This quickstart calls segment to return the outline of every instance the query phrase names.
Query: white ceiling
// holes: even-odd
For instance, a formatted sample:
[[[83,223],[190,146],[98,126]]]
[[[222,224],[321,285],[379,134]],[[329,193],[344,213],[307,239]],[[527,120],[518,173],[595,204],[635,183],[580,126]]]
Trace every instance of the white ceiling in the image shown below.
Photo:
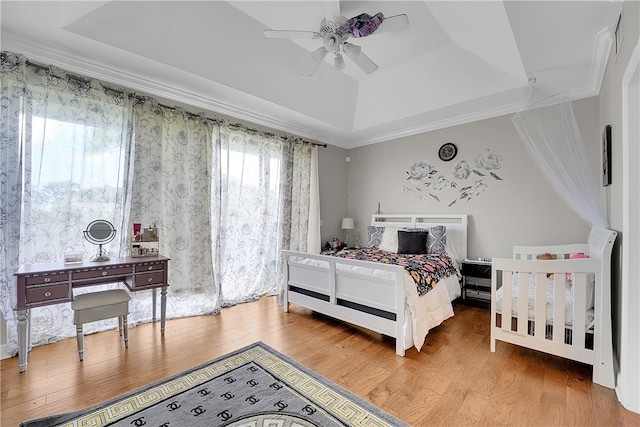
[[[619,1],[339,1],[342,15],[349,18],[362,13],[407,14],[410,22],[408,30],[376,33],[368,37],[349,40],[360,47],[380,68],[367,76],[346,57],[346,70],[336,71],[328,58],[312,78],[300,75],[311,52],[321,45],[321,40],[264,39],[264,29],[319,30],[325,6],[336,6],[337,0],[277,1],[3,1],[0,5],[3,49],[24,53],[31,60],[56,65],[142,91],[318,141],[350,148],[514,112],[531,102],[529,80],[532,75],[543,94],[562,93],[572,100],[598,95],[621,5]]]

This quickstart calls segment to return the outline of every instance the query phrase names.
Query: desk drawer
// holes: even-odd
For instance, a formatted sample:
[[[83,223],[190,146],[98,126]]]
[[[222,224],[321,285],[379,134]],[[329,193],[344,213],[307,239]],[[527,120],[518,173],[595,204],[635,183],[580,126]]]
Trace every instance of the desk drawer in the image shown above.
[[[161,261],[153,261],[149,262],[146,262],[142,264],[136,266],[136,272],[137,274],[142,273],[161,270],[164,270],[164,267],[165,263]]]
[[[51,284],[63,282],[68,282],[69,278],[68,272],[62,272],[57,274],[55,273],[50,274],[33,276],[29,276],[25,277],[25,286]]]
[[[164,284],[164,271],[155,271],[148,273],[139,273],[134,276],[134,288],[140,288],[148,286],[156,285],[160,285]]]
[[[69,282],[50,286],[38,286],[28,287],[26,290],[26,304],[28,305],[58,300],[66,300],[71,301],[71,295]]]
[[[82,280],[100,278],[129,276],[133,274],[133,266],[119,266],[112,268],[99,268],[87,270],[77,271],[72,272],[72,280]]]

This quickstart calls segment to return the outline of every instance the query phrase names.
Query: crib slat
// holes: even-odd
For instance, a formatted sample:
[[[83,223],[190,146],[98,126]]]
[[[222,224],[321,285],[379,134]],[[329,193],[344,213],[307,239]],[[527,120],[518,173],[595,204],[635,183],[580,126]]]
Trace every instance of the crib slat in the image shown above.
[[[502,314],[501,327],[502,330],[511,331],[512,303],[512,294],[511,290],[513,285],[513,277],[511,271],[503,271],[503,280],[502,284],[503,288]]]
[[[565,320],[565,294],[566,296],[564,275],[556,273],[553,279],[553,341],[557,343],[564,343]]]
[[[524,272],[520,272],[518,275],[518,307],[517,328],[517,332],[521,334],[528,334],[528,299],[529,277],[528,273]]]
[[[572,345],[580,348],[584,348],[585,344],[586,307],[586,301],[587,297],[586,292],[587,288],[587,275],[584,273],[573,273],[573,280],[572,290],[573,296],[573,321],[572,326],[573,330],[572,339]]]
[[[546,295],[547,281],[546,274],[540,273],[535,274],[535,338],[544,339],[546,335],[546,305],[547,307]]]

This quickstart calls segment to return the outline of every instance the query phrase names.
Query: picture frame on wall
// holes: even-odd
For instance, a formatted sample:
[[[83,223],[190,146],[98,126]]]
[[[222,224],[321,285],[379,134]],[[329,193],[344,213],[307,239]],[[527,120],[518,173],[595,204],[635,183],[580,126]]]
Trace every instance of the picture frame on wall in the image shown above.
[[[603,131],[602,138],[602,183],[604,187],[611,185],[612,181],[612,172],[611,143],[611,125],[606,125]]]

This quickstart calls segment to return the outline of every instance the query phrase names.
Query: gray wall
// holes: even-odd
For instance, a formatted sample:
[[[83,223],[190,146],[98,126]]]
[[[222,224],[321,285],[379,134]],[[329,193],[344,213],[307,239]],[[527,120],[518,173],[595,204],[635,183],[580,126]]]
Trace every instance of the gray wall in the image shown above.
[[[347,215],[355,217],[357,232],[366,237],[366,227],[379,202],[383,213],[465,213],[470,215],[468,242],[469,257],[511,257],[512,245],[517,244],[551,244],[586,242],[590,227],[560,198],[534,163],[518,137],[508,115],[349,150],[347,154],[351,159],[347,167]],[[457,200],[453,206],[448,206],[458,195],[461,187],[471,184],[481,177],[472,173],[468,180],[460,181],[457,188],[441,192],[431,191],[424,186],[412,198],[403,193],[403,187],[412,183],[406,179],[410,166],[418,161],[427,161],[445,176],[450,177],[453,165],[462,159],[474,167],[476,155],[486,148],[493,150],[503,157],[501,168],[493,171],[503,180],[492,179],[484,170],[474,168],[488,175],[483,178],[488,187],[486,193],[470,200]],[[600,169],[600,130],[598,124],[598,98],[588,98],[574,103],[574,109],[596,176]],[[438,159],[438,148],[445,142],[453,142],[458,148],[457,157],[448,163]],[[427,193],[435,194],[441,201],[436,200]],[[320,168],[321,175],[329,172]]]
[[[340,229],[342,218],[347,216],[347,167],[348,163],[346,162],[347,150],[329,144],[326,148],[318,148],[319,192],[320,200],[321,235],[323,244],[334,237],[344,238],[345,232]]]

